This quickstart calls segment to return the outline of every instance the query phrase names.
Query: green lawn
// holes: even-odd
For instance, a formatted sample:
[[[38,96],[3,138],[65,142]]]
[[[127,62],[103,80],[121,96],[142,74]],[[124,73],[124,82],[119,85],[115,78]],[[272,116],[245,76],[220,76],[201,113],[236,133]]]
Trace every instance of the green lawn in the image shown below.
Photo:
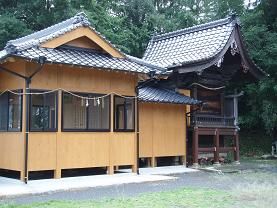
[[[216,190],[208,189],[203,189],[188,188],[184,189],[174,191],[145,194],[141,195],[137,197],[128,198],[124,198],[110,199],[98,201],[52,201],[44,203],[39,203],[28,205],[4,205],[0,206],[2,208],[31,208],[35,207],[42,208],[71,208],[75,207],[82,208],[89,208],[93,207],[98,208],[112,208],[110,207],[119,208],[131,208],[135,207],[140,208],[166,208],[170,207],[174,208],[176,207],[201,208],[201,207],[205,208],[209,205],[208,207],[219,208],[229,207],[233,202],[233,197],[229,194],[225,192]]]

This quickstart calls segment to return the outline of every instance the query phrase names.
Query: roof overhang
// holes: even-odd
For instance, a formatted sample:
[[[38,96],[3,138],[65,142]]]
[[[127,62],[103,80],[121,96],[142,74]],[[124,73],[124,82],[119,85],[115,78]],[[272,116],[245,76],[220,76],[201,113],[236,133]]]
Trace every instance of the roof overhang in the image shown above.
[[[254,63],[248,54],[245,44],[243,42],[243,38],[241,34],[240,29],[238,24],[236,24],[228,40],[222,50],[214,56],[210,58],[198,61],[198,62],[187,63],[183,63],[177,66],[173,66],[168,68],[170,70],[176,71],[179,73],[188,73],[193,72],[200,73],[204,70],[220,62],[223,58],[229,48],[231,48],[233,43],[235,42],[242,61],[242,67],[243,67],[245,71],[249,71],[256,79],[260,79],[266,76],[267,74]]]
[[[187,96],[181,94],[172,90],[159,87],[153,87],[148,86],[139,89],[139,101],[141,102],[160,103],[176,104],[191,105],[200,105],[202,102]]]

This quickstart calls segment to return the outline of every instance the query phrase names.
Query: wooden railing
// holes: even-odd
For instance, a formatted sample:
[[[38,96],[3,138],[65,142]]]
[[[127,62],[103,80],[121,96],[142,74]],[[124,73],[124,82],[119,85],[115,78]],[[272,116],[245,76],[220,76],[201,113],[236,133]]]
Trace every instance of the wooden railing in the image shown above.
[[[233,117],[229,117],[210,115],[206,115],[196,114],[189,117],[191,118],[190,121],[191,126],[196,126],[213,127],[234,127],[235,125],[235,118]]]

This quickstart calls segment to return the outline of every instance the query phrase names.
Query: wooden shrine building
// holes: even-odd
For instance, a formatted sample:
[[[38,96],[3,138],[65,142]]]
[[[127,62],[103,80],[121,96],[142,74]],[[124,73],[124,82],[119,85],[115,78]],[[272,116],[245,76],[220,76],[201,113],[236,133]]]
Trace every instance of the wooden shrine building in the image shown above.
[[[18,39],[9,41],[0,53],[0,170],[17,172],[21,180],[28,181],[29,175],[35,172],[50,171],[55,178],[61,178],[66,170],[89,168],[101,168],[112,175],[117,168],[129,166],[133,172],[138,172],[139,163],[145,162],[149,165],[156,166],[159,158],[174,158],[179,163],[185,164],[190,157],[194,165],[198,164],[199,153],[211,153],[214,157],[214,164],[219,164],[219,153],[234,152],[234,161],[239,162],[238,109],[238,99],[243,93],[235,86],[237,79],[252,82],[266,75],[259,69],[248,56],[243,42],[238,19],[233,16],[229,18],[165,34],[153,36],[142,59],[127,55],[119,50],[92,27],[85,14],[81,13],[69,19],[45,29]],[[232,142],[225,142],[226,138],[231,138]]]
[[[246,82],[253,82],[265,76],[265,73],[255,65],[248,55],[243,40],[240,29],[239,20],[235,15],[228,18],[164,34],[154,36],[150,41],[143,58],[146,61],[166,69],[168,73],[168,79],[160,81],[158,85],[178,90],[193,98],[203,102],[202,108],[192,106],[187,114],[188,134],[188,152],[192,158],[193,165],[198,166],[199,153],[212,153],[214,156],[214,164],[219,164],[219,153],[233,152],[235,162],[239,164],[239,154],[238,97],[243,94],[235,83],[239,80],[243,80]],[[225,141],[228,136],[233,141],[227,146]]]
[[[156,79],[167,76],[164,68],[124,54],[108,41],[92,27],[85,14],[81,13],[69,19],[45,29],[15,40],[9,41],[0,53],[0,169],[7,172],[12,171],[17,173],[21,180],[28,181],[29,175],[36,172],[47,171],[53,173],[53,177],[58,178],[62,177],[65,170],[99,167],[113,175],[115,168],[130,166],[134,173],[138,171],[139,158],[154,158],[168,156],[181,157],[185,162],[186,150],[186,124],[185,116],[188,105],[199,105],[199,101],[166,88],[146,85]]]

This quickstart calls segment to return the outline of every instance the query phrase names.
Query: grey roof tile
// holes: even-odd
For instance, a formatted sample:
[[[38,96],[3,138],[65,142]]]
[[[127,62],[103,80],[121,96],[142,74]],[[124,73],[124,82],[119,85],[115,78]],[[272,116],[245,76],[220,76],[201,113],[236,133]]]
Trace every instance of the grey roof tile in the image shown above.
[[[154,87],[150,86],[152,87],[144,87],[140,89],[139,90],[139,100],[143,102],[150,102],[167,103],[180,104],[193,105],[200,104],[201,102],[197,100],[168,89],[158,87]]]
[[[160,73],[163,71],[160,67],[146,63],[147,62],[137,58],[131,58],[122,52],[103,36],[92,27],[87,17],[84,13],[79,13],[73,17],[62,22],[49,27],[37,32],[31,34],[8,42],[4,50],[0,51],[0,60],[5,59],[8,55],[13,55],[28,59],[36,59],[40,56],[45,56],[48,62],[68,64],[73,65],[77,65],[89,67],[96,67],[100,68],[145,73],[155,70]],[[107,42],[118,51],[122,54],[124,58],[119,59],[117,58],[113,58],[109,55],[85,51],[65,49],[52,49],[42,48],[41,45],[45,42],[53,39],[58,37],[79,27],[87,27],[97,33],[101,38]]]
[[[190,63],[194,63],[211,58],[215,56],[223,49],[230,37],[234,28],[236,21],[233,17],[228,18],[188,28],[160,35],[154,36],[151,41],[150,41],[143,58],[145,60],[161,67],[170,68],[175,66],[188,64]]]
[[[6,50],[2,50],[1,52],[0,50],[0,60],[6,58],[4,57],[8,56],[8,52]]]
[[[111,46],[124,55],[118,48],[109,41],[101,34],[94,28],[91,25],[85,13],[83,12],[77,14],[73,17],[54,25],[33,33],[29,35],[13,40],[8,41],[5,47],[6,49],[15,50],[22,50],[36,46],[38,46],[37,47],[46,42],[65,34],[80,27],[87,27],[94,31],[95,32],[104,40],[110,44]]]
[[[15,52],[13,55],[18,57],[35,60],[40,56],[45,56],[48,63],[59,63],[71,65],[75,65],[87,67],[101,68],[106,69],[125,71],[132,72],[147,73],[154,69],[149,67],[142,64],[137,63],[125,58],[115,58],[109,55],[110,54],[105,54],[97,52],[90,50],[84,50],[68,48],[60,48],[54,49],[38,47],[34,47],[32,48]]]

